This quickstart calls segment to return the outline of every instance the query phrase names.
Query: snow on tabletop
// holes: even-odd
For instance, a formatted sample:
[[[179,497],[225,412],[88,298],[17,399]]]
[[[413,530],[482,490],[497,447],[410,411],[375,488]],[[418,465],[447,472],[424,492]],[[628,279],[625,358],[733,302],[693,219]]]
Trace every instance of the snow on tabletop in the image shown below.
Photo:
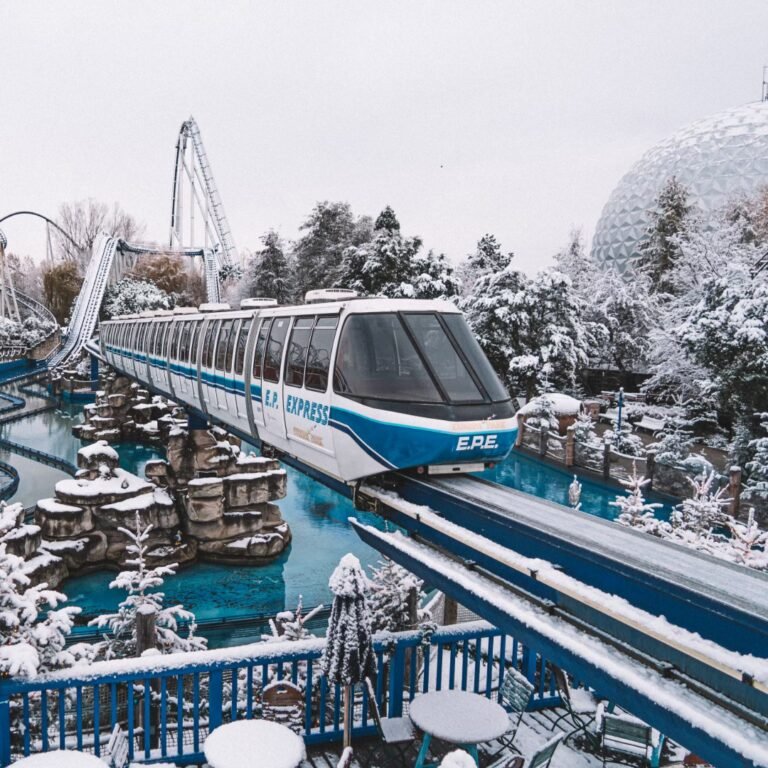
[[[303,740],[287,727],[277,723],[263,720],[239,720],[219,727],[210,734],[203,745],[206,759],[212,768],[295,768],[307,757]]]
[[[538,412],[543,398],[548,399],[552,404],[552,410],[556,415],[563,416],[578,415],[581,409],[581,405],[580,401],[570,396],[560,393],[547,393],[531,400],[518,411],[518,414],[525,415]]]
[[[104,456],[116,461],[120,460],[118,454],[105,440],[100,440],[90,445],[83,447],[78,450],[78,454],[87,459]]]
[[[49,514],[66,513],[74,513],[83,511],[80,507],[61,503],[54,498],[47,498],[38,500],[37,507],[44,512]]]
[[[480,575],[457,567],[454,561],[408,539],[399,533],[385,534],[370,526],[360,526],[376,537],[385,537],[389,543],[405,554],[418,560],[431,570],[449,579],[461,588],[504,613],[543,637],[635,691],[705,732],[756,765],[768,768],[768,734],[762,729],[748,724],[740,717],[714,705],[711,701],[695,693],[685,685],[665,678],[645,665],[628,657],[618,649],[606,644],[542,609],[528,604],[520,598]],[[410,709],[411,716],[419,699],[415,698]]]
[[[509,717],[500,705],[478,694],[457,690],[444,690],[418,695],[410,704],[409,715],[414,724],[423,731],[439,739],[456,744],[475,744],[495,739],[503,735],[509,727]]]
[[[444,757],[440,764],[440,768],[477,768],[474,759],[466,751],[459,749],[450,752]]]
[[[27,757],[13,763],[16,768],[106,768],[107,764],[93,755],[76,751],[64,750],[54,750]]]

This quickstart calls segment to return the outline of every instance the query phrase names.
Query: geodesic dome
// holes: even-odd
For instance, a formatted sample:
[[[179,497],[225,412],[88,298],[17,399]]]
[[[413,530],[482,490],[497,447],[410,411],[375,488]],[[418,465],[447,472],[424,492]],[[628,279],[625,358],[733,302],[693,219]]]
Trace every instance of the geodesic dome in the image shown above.
[[[738,196],[752,194],[768,183],[768,102],[761,101],[734,108],[694,122],[648,150],[634,167],[623,177],[608,199],[597,225],[592,247],[592,255],[599,264],[615,266],[622,274],[638,253],[638,247],[650,222],[650,211],[655,208],[657,198],[665,182],[673,176],[689,190],[689,202],[707,213],[716,210]]]

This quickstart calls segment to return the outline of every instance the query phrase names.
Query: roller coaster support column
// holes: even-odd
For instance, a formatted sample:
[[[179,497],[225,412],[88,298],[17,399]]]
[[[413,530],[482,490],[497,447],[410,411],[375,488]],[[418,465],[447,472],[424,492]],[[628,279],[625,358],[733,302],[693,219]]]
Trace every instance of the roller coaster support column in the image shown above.
[[[99,368],[99,359],[94,355],[90,355],[90,374],[91,390],[94,391],[98,390]]]

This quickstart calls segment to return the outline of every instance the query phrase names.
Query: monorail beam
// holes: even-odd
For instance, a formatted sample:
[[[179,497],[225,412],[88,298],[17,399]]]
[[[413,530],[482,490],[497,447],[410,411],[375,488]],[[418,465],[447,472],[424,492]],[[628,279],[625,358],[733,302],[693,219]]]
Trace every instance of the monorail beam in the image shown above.
[[[632,655],[550,614],[546,603],[500,587],[497,583],[426,547],[396,534],[387,534],[352,520],[356,531],[363,541],[437,588],[464,604],[504,631],[513,635],[599,692],[600,696],[626,709],[720,768],[754,768],[768,766],[768,733],[763,725],[758,727],[741,718],[724,703],[720,706],[678,682],[666,679],[664,665],[655,666],[652,660],[640,661]]]

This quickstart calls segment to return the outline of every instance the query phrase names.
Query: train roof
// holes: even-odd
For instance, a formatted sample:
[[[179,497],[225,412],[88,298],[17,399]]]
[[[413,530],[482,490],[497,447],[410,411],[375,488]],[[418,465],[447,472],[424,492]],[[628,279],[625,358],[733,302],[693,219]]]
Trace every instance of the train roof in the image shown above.
[[[114,317],[104,323],[140,320],[188,320],[202,318],[213,315],[231,317],[252,317],[256,315],[269,317],[285,315],[310,315],[326,313],[339,313],[343,310],[353,313],[361,313],[411,311],[429,311],[445,313],[461,313],[453,303],[443,299],[419,299],[375,297],[365,298],[361,297],[341,300],[308,304],[280,305],[258,308],[230,309],[226,304],[218,305],[222,308],[216,312],[208,305],[200,309],[192,308],[178,308],[174,311],[164,310],[144,311],[139,314],[131,314]]]

